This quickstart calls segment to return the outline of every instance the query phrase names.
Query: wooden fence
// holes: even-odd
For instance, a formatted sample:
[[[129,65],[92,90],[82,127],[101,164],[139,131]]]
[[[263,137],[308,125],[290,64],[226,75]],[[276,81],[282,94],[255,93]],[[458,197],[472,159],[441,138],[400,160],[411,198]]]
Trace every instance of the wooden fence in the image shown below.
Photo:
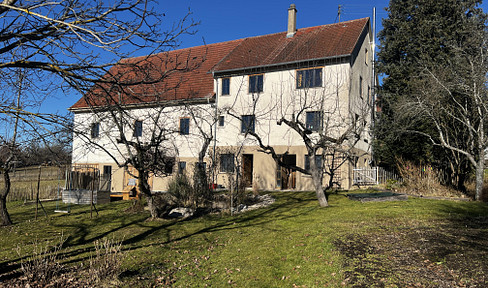
[[[57,167],[49,166],[31,167],[17,168],[10,173],[10,177],[12,186],[8,196],[7,197],[7,201],[20,201],[18,200],[28,201],[35,200],[38,188],[38,181],[39,183],[39,199],[54,199],[61,195],[61,191],[65,185],[65,180],[66,170],[70,168],[66,166]],[[0,178],[0,187],[4,186],[3,174]]]

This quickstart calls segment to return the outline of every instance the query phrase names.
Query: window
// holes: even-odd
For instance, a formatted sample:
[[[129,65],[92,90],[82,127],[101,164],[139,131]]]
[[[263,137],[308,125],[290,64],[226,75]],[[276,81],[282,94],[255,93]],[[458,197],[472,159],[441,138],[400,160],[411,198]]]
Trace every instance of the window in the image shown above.
[[[242,115],[241,118],[242,118],[241,123],[241,133],[252,132],[256,131],[255,130],[255,116],[253,115]]]
[[[224,116],[219,116],[218,124],[219,123],[218,125],[222,127],[224,126],[224,122],[225,122]]]
[[[164,166],[164,173],[167,174],[171,174],[173,173],[173,169],[175,165],[176,159],[175,161],[175,157],[172,157],[164,156],[163,160]]]
[[[297,70],[296,75],[296,88],[299,89],[304,88],[321,87],[322,85],[322,68],[313,68],[315,69],[311,69]]]
[[[249,93],[256,93],[263,92],[263,75],[261,74],[259,75],[255,75],[249,76]]]
[[[322,162],[323,158],[322,155],[315,155],[315,159],[316,167],[321,168],[322,168]],[[310,171],[310,159],[308,155],[305,155],[305,159],[304,168],[305,170]]]
[[[221,154],[220,157],[220,172],[227,172],[231,173],[234,172],[234,154]]]
[[[306,112],[306,129],[313,131],[317,131],[321,130],[322,126],[322,112],[320,111],[313,111],[311,112]]]
[[[181,135],[189,135],[190,118],[180,118],[180,122],[179,133]]]
[[[368,49],[366,47],[365,49],[365,64],[368,65],[369,57]]]
[[[186,167],[186,163],[185,161],[182,161],[178,162],[178,174],[183,174],[185,171]]]
[[[363,93],[362,89],[363,91],[362,86],[363,79],[360,75],[359,80],[359,95],[362,100],[363,98]]]
[[[99,133],[100,123],[98,122],[94,123],[92,123],[91,126],[91,130],[90,132],[91,138],[97,138],[99,137]]]
[[[142,135],[143,125],[142,127],[143,122],[139,120],[135,121],[134,127],[134,131],[133,136],[136,137],[141,137]]]
[[[229,95],[230,93],[230,78],[222,78],[222,86],[221,95]]]

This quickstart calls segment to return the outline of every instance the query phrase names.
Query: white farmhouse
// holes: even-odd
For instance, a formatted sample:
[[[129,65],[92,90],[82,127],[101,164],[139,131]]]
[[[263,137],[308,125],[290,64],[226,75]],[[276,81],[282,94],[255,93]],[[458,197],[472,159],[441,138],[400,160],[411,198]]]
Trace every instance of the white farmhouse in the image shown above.
[[[172,174],[188,171],[198,161],[205,138],[213,138],[203,158],[215,185],[228,187],[230,179],[238,171],[246,186],[258,190],[274,190],[278,189],[307,190],[313,189],[310,176],[289,167],[307,168],[310,164],[302,138],[286,124],[278,125],[279,120],[290,115],[298,115],[312,136],[326,130],[329,136],[340,135],[350,127],[359,125],[363,128],[352,143],[356,156],[345,162],[335,174],[337,184],[343,188],[350,188],[352,184],[352,168],[367,166],[371,157],[369,133],[373,70],[372,37],[369,18],[307,28],[296,29],[296,10],[293,4],[289,9],[288,31],[284,32],[183,49],[146,57],[126,59],[110,70],[110,77],[161,79],[123,90],[107,88],[102,92],[110,98],[93,97],[96,93],[87,94],[69,109],[75,113],[74,127],[76,131],[73,142],[73,166],[95,166],[110,183],[110,190],[114,193],[127,190],[134,178],[126,168],[120,168],[129,151],[117,141],[122,130],[125,138],[137,141],[149,141],[150,135],[164,130],[166,150],[170,152],[175,167],[164,176],[152,176],[149,182],[153,191],[165,191]],[[249,130],[259,136],[264,144],[272,146],[289,168],[281,168],[270,155],[263,153]],[[116,122],[113,114],[109,108],[112,104],[124,108],[124,121]],[[127,63],[142,67],[139,72],[124,74],[119,73]],[[326,159],[323,161],[341,161],[339,153],[335,160]]]

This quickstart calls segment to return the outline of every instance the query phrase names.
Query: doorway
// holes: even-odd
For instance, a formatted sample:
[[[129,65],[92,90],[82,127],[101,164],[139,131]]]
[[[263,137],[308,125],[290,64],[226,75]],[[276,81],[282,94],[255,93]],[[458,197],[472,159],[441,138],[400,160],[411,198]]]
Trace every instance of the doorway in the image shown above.
[[[290,189],[295,189],[296,187],[296,170],[294,169],[283,167],[277,165],[277,186],[283,190]],[[296,155],[294,154],[283,154],[285,155],[281,155],[282,161],[285,165],[290,166],[296,166]]]
[[[243,160],[242,158],[243,163],[242,168],[242,175],[245,187],[252,187],[253,181],[253,154],[243,154]]]
[[[106,165],[104,166],[103,167],[103,172],[100,185],[100,191],[111,191],[111,187],[112,171],[112,166]]]

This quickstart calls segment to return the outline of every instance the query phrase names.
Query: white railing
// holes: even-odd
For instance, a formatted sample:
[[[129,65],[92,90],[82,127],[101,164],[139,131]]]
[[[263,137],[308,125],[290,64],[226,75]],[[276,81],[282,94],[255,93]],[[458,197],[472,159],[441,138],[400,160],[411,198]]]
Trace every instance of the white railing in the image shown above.
[[[388,171],[381,167],[375,167],[371,168],[359,168],[353,169],[353,185],[372,185],[385,184],[388,180],[392,180],[402,182],[402,178],[393,172]]]

